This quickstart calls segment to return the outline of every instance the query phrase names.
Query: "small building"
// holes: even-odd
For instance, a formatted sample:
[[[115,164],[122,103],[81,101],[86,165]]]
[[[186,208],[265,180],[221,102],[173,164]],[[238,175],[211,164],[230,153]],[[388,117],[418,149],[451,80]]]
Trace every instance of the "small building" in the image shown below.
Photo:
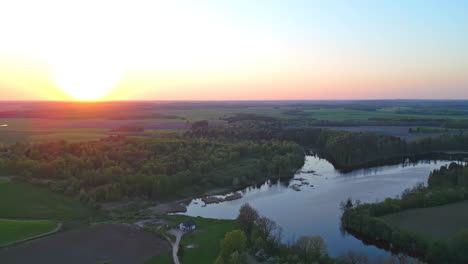
[[[190,220],[183,222],[179,224],[179,229],[183,231],[191,231],[196,229],[196,225],[195,221],[191,220]]]

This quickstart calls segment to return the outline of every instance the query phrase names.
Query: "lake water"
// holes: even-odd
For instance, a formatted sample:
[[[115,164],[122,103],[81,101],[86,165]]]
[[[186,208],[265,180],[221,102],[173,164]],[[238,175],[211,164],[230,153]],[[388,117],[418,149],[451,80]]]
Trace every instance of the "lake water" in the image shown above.
[[[431,171],[451,162],[449,161],[424,161],[357,170],[349,173],[342,173],[327,161],[314,156],[307,156],[302,172],[297,173],[294,178],[286,182],[277,181],[273,182],[267,182],[259,186],[252,186],[242,190],[243,197],[237,200],[205,205],[200,199],[193,199],[187,209],[186,215],[223,219],[233,219],[237,217],[240,206],[245,203],[249,203],[253,207],[262,215],[274,220],[283,228],[283,242],[293,241],[303,235],[321,235],[327,243],[330,256],[337,256],[349,250],[365,253],[371,258],[388,257],[390,253],[376,247],[364,245],[361,241],[350,235],[343,235],[340,231],[340,202],[350,198],[364,202],[371,202],[380,201],[387,197],[396,197],[405,189],[422,182],[426,183],[428,176]],[[293,190],[290,185],[302,183],[305,179],[309,183],[300,187],[300,191]]]

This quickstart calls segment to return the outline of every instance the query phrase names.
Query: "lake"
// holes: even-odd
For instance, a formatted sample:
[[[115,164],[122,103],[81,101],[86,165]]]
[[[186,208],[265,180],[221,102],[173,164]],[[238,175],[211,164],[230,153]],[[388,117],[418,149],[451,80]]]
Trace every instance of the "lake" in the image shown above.
[[[330,256],[337,256],[349,250],[365,253],[371,258],[388,257],[391,253],[370,245],[365,245],[359,240],[350,235],[343,235],[340,229],[340,203],[350,198],[364,202],[371,202],[380,201],[388,197],[395,197],[407,188],[413,187],[417,183],[426,183],[430,172],[451,162],[446,160],[434,161],[425,160],[414,163],[405,163],[358,170],[347,173],[343,173],[336,169],[327,160],[314,156],[306,156],[304,167],[289,181],[269,181],[261,185],[248,187],[241,191],[243,195],[241,199],[206,205],[199,199],[192,200],[187,209],[186,215],[222,219],[233,219],[237,217],[239,208],[243,203],[248,203],[262,215],[274,220],[283,228],[283,242],[290,242],[304,235],[321,235],[327,243]]]

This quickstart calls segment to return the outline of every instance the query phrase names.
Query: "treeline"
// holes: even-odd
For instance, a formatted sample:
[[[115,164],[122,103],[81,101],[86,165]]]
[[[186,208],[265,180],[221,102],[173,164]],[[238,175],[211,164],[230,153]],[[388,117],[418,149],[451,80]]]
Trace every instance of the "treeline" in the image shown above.
[[[468,120],[464,119],[466,120],[451,120],[446,122],[443,126],[445,128],[463,129],[468,129]]]
[[[397,114],[420,115],[440,115],[445,116],[443,115],[450,116],[464,116],[468,115],[468,112],[463,109],[452,109],[432,108],[422,108],[416,109],[418,108],[414,109],[401,109],[394,112]]]
[[[145,129],[143,125],[123,125],[111,130],[111,131],[116,132],[144,132]]]
[[[255,142],[247,141],[226,142],[219,140],[193,139],[139,139],[114,136],[95,142],[68,143],[64,141],[30,144],[16,144],[8,148],[9,152],[0,157],[0,173],[18,175],[22,179],[35,183],[49,186],[52,190],[70,195],[78,196],[83,201],[93,204],[98,202],[119,200],[125,197],[139,197],[156,199],[186,192],[202,191],[207,188],[220,187],[239,187],[271,177],[290,177],[304,164],[304,150],[295,143],[276,141]]]
[[[335,167],[342,169],[350,169],[383,163],[393,160],[400,160],[407,157],[435,152],[454,151],[468,151],[468,135],[445,135],[420,139],[416,141],[408,142],[396,137],[366,132],[352,132],[337,130],[296,127],[283,120],[270,121],[260,120],[250,115],[243,115],[235,119],[247,118],[222,126],[197,126],[185,134],[189,138],[219,138],[229,140],[280,140],[293,141],[306,147],[315,149],[323,153],[334,163]]]
[[[397,137],[382,135],[373,133],[359,132],[333,131],[321,131],[321,137],[319,141],[319,145],[324,152],[329,156],[338,168],[354,168],[369,165],[377,164],[392,160],[400,160],[404,158],[433,153],[452,152],[463,152],[468,151],[468,135],[464,134],[452,135],[443,135],[436,137],[432,137],[422,138],[415,141],[408,142]]]
[[[455,132],[455,130],[448,129],[448,128],[430,127],[417,127],[415,128],[409,128],[408,131],[410,133],[438,133],[451,132]]]
[[[468,166],[452,163],[448,167],[444,166],[440,170],[436,170],[431,173],[428,182],[428,186],[418,185],[411,189],[405,190],[399,199],[386,198],[383,202],[371,204],[362,204],[358,202],[354,204],[350,200],[342,206],[344,211],[341,219],[343,228],[349,232],[395,252],[403,252],[419,258],[430,263],[468,263],[468,230],[464,229],[452,238],[447,240],[431,239],[418,233],[403,229],[392,228],[380,217],[385,215],[399,212],[410,209],[430,207],[443,205],[468,199],[467,181],[468,177]]]

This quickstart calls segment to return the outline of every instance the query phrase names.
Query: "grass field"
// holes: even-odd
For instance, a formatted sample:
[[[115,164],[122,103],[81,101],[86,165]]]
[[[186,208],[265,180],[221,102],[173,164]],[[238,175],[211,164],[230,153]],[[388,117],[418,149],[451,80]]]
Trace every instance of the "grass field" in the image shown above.
[[[185,247],[189,245],[194,245],[194,248],[184,248],[184,252],[180,259],[181,263],[187,264],[208,263],[214,263],[214,262],[220,251],[220,242],[224,237],[226,233],[239,228],[237,222],[233,220],[224,220],[210,219],[198,217],[192,217],[180,215],[171,215],[165,217],[175,223],[183,222],[191,219],[195,221],[197,225],[197,230],[184,236],[181,241],[181,245]]]
[[[0,246],[6,244],[14,242],[20,240],[36,236],[52,231],[58,224],[54,221],[45,220],[35,221],[26,221],[4,220],[0,220]]]
[[[152,258],[144,262],[143,264],[173,264],[172,256],[171,252],[168,252]]]
[[[461,230],[461,229],[468,228],[468,201],[450,204],[442,206],[409,210],[394,214],[387,215],[382,218],[393,227],[406,229],[421,233],[427,236],[437,238],[447,239],[451,237]]]
[[[24,118],[0,118],[0,125],[9,125],[5,127],[0,127],[0,144],[7,145],[19,142],[57,140],[78,141],[96,140],[116,133],[110,131],[116,127],[130,123],[143,124],[146,128],[144,133],[135,136],[153,136],[164,133],[181,132],[188,128],[187,122],[205,120],[220,121],[220,119],[240,113],[249,113],[263,116],[280,117],[292,117],[283,112],[293,109],[303,110],[305,114],[302,118],[307,119],[325,120],[333,122],[345,121],[366,122],[371,118],[401,118],[406,119],[410,118],[437,119],[451,119],[455,120],[468,119],[468,114],[455,114],[449,110],[422,111],[411,107],[376,107],[374,112],[356,109],[348,109],[340,106],[332,107],[313,108],[309,107],[280,107],[259,105],[255,107],[234,107],[220,105],[219,107],[201,108],[197,107],[184,109],[162,109],[157,113],[181,117],[172,119],[113,120],[105,119],[68,119]]]
[[[305,110],[305,112],[310,114],[310,117],[319,120],[339,121],[350,120],[365,121],[371,118],[393,117],[408,118],[428,118],[443,119],[447,118],[456,119],[466,119],[467,116],[448,115],[422,114],[405,114],[397,113],[398,110],[403,110],[403,108],[386,108],[378,109],[375,111],[367,111],[355,110],[340,108],[323,108],[319,109],[315,109]]]
[[[7,182],[3,181],[0,185],[0,218],[17,218],[40,219],[75,219],[89,217],[97,214],[97,212],[83,205],[78,201],[62,195],[50,192],[44,188],[34,186],[25,183]]]
[[[169,133],[184,133],[185,129],[174,129],[174,123],[178,128],[177,124],[182,123],[181,125],[185,128],[185,124],[186,120],[178,119],[157,119],[135,120],[106,120],[100,119],[78,120],[55,120],[31,118],[13,118],[9,119],[0,119],[0,124],[8,124],[8,127],[0,127],[0,144],[7,145],[13,144],[17,142],[35,142],[55,140],[64,140],[73,142],[97,140],[117,133],[111,130],[123,124],[135,122],[149,127],[140,135],[146,137]],[[128,133],[122,132],[118,134],[135,134],[130,132]],[[156,129],[152,128],[155,124],[159,124]]]

